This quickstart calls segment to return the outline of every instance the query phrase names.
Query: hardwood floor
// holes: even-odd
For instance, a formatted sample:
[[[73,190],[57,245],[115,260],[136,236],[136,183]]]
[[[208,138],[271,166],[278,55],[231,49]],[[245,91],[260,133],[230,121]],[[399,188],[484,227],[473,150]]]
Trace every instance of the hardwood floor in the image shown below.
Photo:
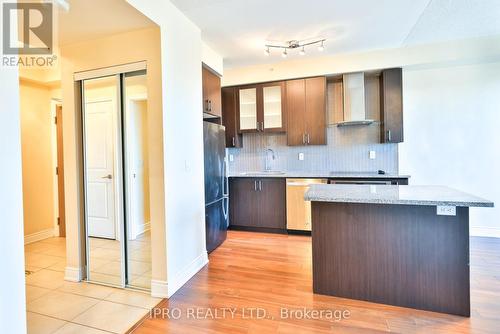
[[[313,294],[312,289],[311,237],[233,231],[229,231],[227,241],[210,255],[209,265],[204,268],[170,299],[163,302],[152,312],[165,312],[161,315],[149,317],[135,330],[133,334],[186,333],[375,333],[385,332],[408,333],[498,333],[500,328],[500,239],[486,238],[471,238],[471,318],[443,314]],[[300,319],[300,312],[296,317],[286,318],[280,316],[280,311],[301,310],[332,310],[333,315],[325,311],[321,319]],[[264,318],[251,317],[251,308],[257,308],[266,313]],[[344,315],[341,320],[335,321],[338,315]],[[227,307],[225,319],[221,312]]]

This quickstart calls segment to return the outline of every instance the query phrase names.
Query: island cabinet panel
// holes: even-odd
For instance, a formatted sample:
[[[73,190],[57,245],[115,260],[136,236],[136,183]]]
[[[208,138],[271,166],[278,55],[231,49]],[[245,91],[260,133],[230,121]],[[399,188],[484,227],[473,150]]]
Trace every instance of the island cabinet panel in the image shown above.
[[[381,143],[398,143],[403,142],[403,103],[402,98],[403,94],[402,89],[402,68],[394,68],[392,69],[383,70],[380,76],[380,89],[381,133]]]
[[[230,187],[229,191],[230,195],[230,227],[236,229],[245,229],[258,231],[281,232],[285,231],[286,225],[286,207],[285,180],[277,178],[230,178]]]
[[[468,207],[456,207],[456,216],[436,216],[436,206],[345,203],[312,202],[313,291],[316,293],[439,312],[465,316],[470,316],[469,250]]]
[[[233,87],[226,88],[222,88],[222,123],[225,127],[226,143],[226,147],[234,147],[241,148],[243,145],[242,136],[243,135],[239,134],[238,127],[239,123],[237,115],[236,102],[236,89]]]
[[[326,145],[326,77],[315,77],[310,78],[286,81],[286,93],[287,97],[286,101],[287,113],[287,144],[290,146],[315,145]]]

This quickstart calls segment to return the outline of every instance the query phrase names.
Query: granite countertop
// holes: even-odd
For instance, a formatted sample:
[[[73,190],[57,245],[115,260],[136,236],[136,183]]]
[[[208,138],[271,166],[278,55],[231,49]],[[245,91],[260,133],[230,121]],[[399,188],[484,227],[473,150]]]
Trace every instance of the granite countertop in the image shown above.
[[[322,184],[320,185],[311,185],[305,195],[305,200],[312,201],[350,203],[385,204],[392,204],[444,206],[479,207],[493,207],[495,203],[445,186],[422,186],[400,185],[330,185]]]
[[[410,178],[410,175],[388,174],[379,174],[376,172],[340,172],[318,171],[302,171],[272,172],[259,171],[254,172],[233,172],[229,173],[229,177],[257,177],[261,178],[265,177],[280,178],[386,178],[390,179],[397,178]]]

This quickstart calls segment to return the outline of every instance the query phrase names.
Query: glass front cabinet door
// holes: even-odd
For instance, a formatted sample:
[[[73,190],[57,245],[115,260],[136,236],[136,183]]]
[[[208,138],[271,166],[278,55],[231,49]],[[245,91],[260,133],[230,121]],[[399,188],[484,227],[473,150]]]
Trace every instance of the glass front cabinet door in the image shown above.
[[[239,128],[241,132],[251,132],[259,130],[257,104],[257,85],[252,87],[241,88],[238,90],[239,104]]]
[[[284,103],[285,99],[285,86],[283,82],[276,82],[238,88],[239,98],[239,104],[240,132],[280,132],[285,131],[284,117],[285,113]]]

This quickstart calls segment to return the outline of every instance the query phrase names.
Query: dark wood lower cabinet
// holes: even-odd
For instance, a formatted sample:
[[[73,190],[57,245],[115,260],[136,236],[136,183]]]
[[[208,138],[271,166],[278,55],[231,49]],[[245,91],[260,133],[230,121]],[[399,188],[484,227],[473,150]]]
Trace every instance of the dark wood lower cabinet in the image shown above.
[[[286,228],[286,184],[285,179],[275,178],[230,178],[229,184],[230,200],[230,227],[236,229],[259,230],[273,232],[284,232]]]
[[[259,189],[258,226],[263,228],[286,229],[286,183],[284,179],[272,179],[264,178],[259,180]]]

